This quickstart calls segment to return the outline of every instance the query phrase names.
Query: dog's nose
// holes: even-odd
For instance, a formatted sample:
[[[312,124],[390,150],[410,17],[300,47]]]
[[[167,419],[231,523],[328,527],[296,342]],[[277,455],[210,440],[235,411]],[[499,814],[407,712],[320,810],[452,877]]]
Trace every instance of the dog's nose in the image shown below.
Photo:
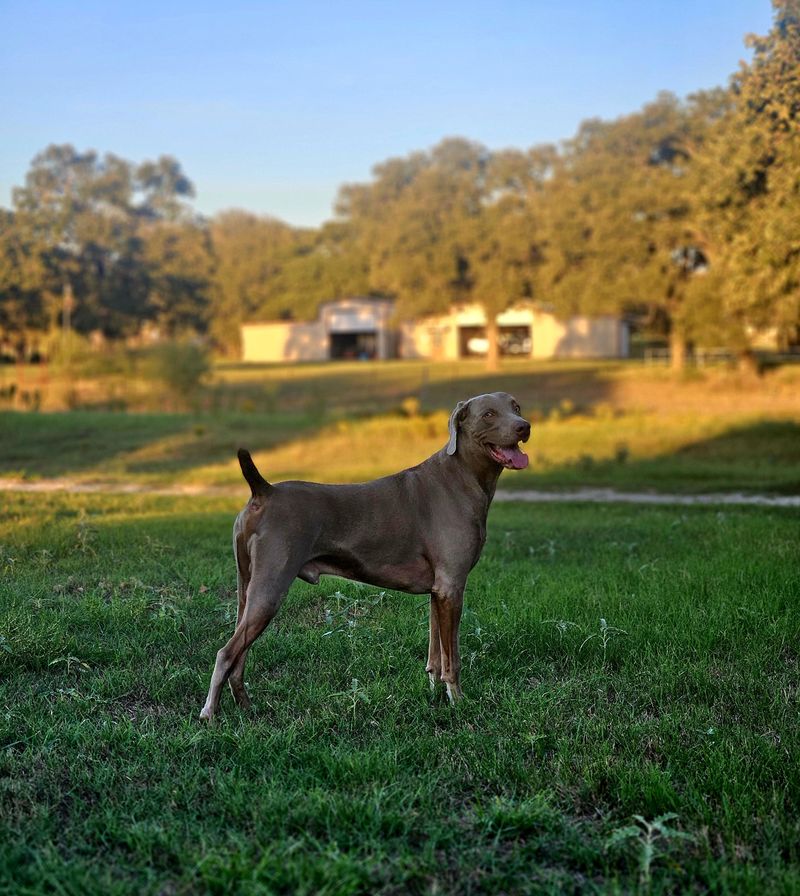
[[[531,425],[526,421],[521,421],[517,426],[516,430],[520,440],[527,441],[530,436],[531,430]]]

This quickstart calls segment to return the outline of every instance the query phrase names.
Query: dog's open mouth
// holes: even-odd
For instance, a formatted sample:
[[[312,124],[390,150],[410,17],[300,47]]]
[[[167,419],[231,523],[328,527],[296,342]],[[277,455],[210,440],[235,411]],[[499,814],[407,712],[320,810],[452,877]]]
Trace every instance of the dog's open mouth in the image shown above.
[[[528,466],[529,460],[528,456],[516,445],[508,447],[502,447],[488,443],[488,450],[490,455],[495,461],[503,466],[507,469],[519,470],[524,469]]]

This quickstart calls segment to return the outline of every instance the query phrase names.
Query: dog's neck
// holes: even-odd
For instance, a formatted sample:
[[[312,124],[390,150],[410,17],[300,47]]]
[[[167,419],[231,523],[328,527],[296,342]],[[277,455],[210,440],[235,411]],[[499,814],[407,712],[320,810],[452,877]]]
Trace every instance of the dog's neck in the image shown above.
[[[438,455],[442,459],[445,469],[459,475],[468,482],[476,484],[487,500],[487,512],[495,493],[498,480],[503,467],[491,459],[482,451],[475,451],[466,446],[459,445],[455,454],[449,456],[443,448]]]

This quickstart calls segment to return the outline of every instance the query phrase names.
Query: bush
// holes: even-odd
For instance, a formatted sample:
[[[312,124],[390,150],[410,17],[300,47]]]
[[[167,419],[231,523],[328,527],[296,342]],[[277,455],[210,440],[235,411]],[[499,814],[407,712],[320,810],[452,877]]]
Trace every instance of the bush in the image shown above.
[[[70,378],[85,377],[130,376],[132,368],[130,353],[121,346],[111,343],[102,347],[93,346],[87,337],[74,331],[55,330],[46,337],[46,355],[49,360],[51,370],[56,374]]]
[[[146,352],[142,366],[142,373],[147,379],[161,383],[168,389],[172,396],[183,402],[189,402],[195,398],[211,369],[209,354],[206,348],[194,341],[176,341],[159,344]]]

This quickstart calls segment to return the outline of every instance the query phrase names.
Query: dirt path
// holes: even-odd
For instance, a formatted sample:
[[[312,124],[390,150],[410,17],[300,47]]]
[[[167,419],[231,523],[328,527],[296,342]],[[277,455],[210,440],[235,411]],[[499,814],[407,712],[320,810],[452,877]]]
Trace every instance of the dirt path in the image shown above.
[[[800,507],[800,496],[772,496],[739,493],[675,494],[648,492],[619,492],[613,489],[599,488],[583,488],[569,491],[555,492],[535,490],[498,490],[494,500],[504,502],[514,501],[535,503],[550,502],[577,503],[618,503],[664,505],[749,505],[775,507]],[[76,481],[65,478],[54,478],[30,481],[0,477],[0,491],[11,491],[41,493],[64,491],[76,493],[98,493],[206,496],[227,496],[244,495],[246,490],[236,486],[179,485],[155,487],[139,483],[90,482]]]

